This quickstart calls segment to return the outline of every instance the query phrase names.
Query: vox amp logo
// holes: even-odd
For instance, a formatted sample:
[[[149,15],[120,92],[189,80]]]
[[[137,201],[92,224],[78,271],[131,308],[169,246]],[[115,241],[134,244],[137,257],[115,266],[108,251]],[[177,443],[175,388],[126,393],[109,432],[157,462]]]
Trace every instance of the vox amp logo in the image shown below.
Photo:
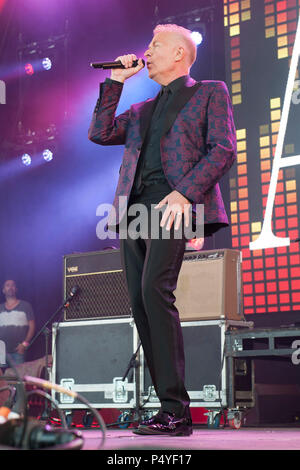
[[[6,86],[4,81],[0,80],[0,104],[6,104]]]
[[[78,266],[71,266],[73,267],[68,267],[67,270],[68,273],[74,273],[78,272],[79,269]]]

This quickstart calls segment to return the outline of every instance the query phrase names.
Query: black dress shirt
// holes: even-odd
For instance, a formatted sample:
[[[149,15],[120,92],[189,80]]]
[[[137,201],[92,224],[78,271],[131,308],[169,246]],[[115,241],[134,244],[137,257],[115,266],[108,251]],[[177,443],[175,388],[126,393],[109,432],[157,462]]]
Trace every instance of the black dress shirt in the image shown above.
[[[161,158],[160,142],[161,140],[164,121],[168,107],[180,92],[189,75],[177,78],[166,86],[162,86],[159,94],[156,100],[156,104],[149,122],[147,132],[142,146],[141,153],[139,158],[135,177],[131,193],[131,196],[139,196],[145,188],[156,185],[164,186],[167,191],[172,191],[167,181],[162,167]],[[121,83],[107,78],[106,81],[118,83],[123,86]]]
[[[157,185],[165,185],[171,193],[172,189],[168,185],[162,166],[161,159],[160,141],[161,141],[164,120],[168,107],[180,91],[180,89],[184,86],[187,76],[183,76],[176,79],[166,86],[162,86],[149,124],[145,139],[143,143],[131,194],[134,196],[141,194],[145,187]]]

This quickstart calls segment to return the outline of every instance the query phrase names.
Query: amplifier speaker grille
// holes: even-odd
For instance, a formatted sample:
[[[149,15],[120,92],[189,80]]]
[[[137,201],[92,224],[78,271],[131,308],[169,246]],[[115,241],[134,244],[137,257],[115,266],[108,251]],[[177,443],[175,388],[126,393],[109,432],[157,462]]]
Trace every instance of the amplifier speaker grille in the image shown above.
[[[72,255],[65,257],[65,268],[64,291],[66,296],[76,284],[79,288],[79,292],[65,311],[65,320],[67,321],[108,318],[113,317],[127,317],[131,316],[131,309],[125,277],[121,265],[119,251],[115,250],[112,252],[108,251],[91,253],[92,254]],[[78,274],[68,274],[68,270],[73,273],[75,268],[79,271]]]

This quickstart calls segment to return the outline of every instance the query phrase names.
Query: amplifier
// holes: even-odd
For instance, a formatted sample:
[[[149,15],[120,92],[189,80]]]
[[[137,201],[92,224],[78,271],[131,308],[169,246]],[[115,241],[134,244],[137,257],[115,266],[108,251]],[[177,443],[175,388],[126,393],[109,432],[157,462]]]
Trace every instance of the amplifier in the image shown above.
[[[65,321],[86,320],[116,317],[131,317],[131,310],[126,281],[121,265],[120,250],[105,250],[103,251],[74,254],[64,256],[64,299],[68,295],[74,286],[78,286],[80,290],[67,309],[65,309],[64,318]]]
[[[178,280],[177,287],[174,293],[181,321],[224,319],[240,321],[244,320],[242,301],[241,258],[241,252],[237,250],[227,249],[219,249],[215,250],[203,251],[185,254]]]
[[[176,302],[181,321],[224,319],[240,321],[244,319],[242,305],[241,276],[241,252],[237,250],[224,249],[185,253],[175,292]],[[102,251],[68,255],[64,256],[64,296],[68,295],[75,285],[80,288],[79,294],[74,298],[65,312],[64,321],[96,319],[116,317],[131,317],[131,309],[125,276],[121,264],[120,250],[106,250]]]

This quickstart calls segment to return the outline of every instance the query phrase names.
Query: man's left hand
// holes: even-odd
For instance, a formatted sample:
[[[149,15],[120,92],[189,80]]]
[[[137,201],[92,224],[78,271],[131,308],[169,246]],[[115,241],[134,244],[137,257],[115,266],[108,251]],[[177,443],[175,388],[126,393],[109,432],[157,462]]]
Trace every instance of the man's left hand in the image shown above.
[[[179,228],[182,220],[183,214],[185,219],[185,225],[188,226],[189,224],[189,209],[191,205],[188,199],[183,196],[182,194],[175,190],[174,190],[159,202],[154,208],[160,208],[165,205],[167,205],[166,209],[163,214],[160,226],[163,227],[166,225],[166,229],[170,230],[173,224],[176,218],[175,227],[175,231]]]
[[[25,346],[21,343],[16,347],[16,352],[20,354],[24,354],[26,350]]]

